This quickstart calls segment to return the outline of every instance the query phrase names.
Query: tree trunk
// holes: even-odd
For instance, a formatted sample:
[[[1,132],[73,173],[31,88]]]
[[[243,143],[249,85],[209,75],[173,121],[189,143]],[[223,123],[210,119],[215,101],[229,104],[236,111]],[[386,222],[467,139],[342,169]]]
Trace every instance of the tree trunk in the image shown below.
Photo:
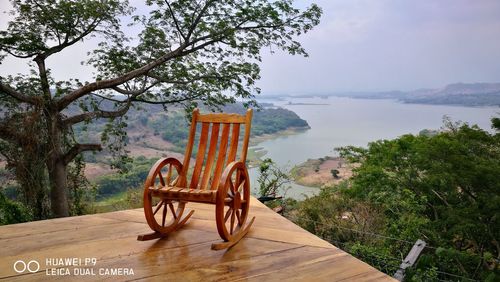
[[[67,189],[67,166],[62,160],[62,158],[57,158],[54,160],[50,160],[51,164],[48,165],[49,171],[50,193],[51,207],[52,215],[55,217],[65,217],[69,216],[68,192]]]
[[[54,112],[53,114],[46,115],[49,135],[48,138],[48,147],[49,149],[47,165],[49,172],[50,193],[51,209],[52,215],[55,217],[65,217],[69,216],[68,190],[67,185],[67,165],[64,161],[63,132],[60,121],[60,117],[58,112]]]

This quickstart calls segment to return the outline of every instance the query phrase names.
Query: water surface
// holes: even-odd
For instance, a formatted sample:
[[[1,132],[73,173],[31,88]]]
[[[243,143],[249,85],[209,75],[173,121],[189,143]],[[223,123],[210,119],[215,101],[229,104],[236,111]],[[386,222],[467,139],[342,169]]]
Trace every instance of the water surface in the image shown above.
[[[408,133],[417,134],[424,129],[440,129],[443,125],[443,117],[447,116],[453,120],[476,124],[483,129],[491,131],[491,118],[500,114],[500,107],[471,107],[436,105],[406,104],[393,100],[356,99],[341,97],[335,97],[321,98],[313,97],[311,98],[289,98],[282,101],[261,99],[260,102],[270,102],[293,111],[308,122],[311,129],[298,134],[280,137],[260,143],[257,147],[261,147],[268,152],[265,157],[272,158],[280,167],[290,168],[309,159],[336,155],[334,148],[349,145],[361,146],[366,147],[369,142],[381,139],[391,139]],[[306,187],[294,184],[288,192],[288,196],[299,199],[317,192],[317,188]],[[256,169],[251,169],[250,173],[255,193],[256,191],[258,173]]]

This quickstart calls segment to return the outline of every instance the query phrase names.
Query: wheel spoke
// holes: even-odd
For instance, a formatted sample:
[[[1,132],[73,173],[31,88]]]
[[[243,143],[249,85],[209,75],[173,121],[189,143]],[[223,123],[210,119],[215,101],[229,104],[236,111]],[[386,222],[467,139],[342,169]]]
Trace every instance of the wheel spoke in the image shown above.
[[[159,171],[159,176],[158,174],[160,182],[162,186],[165,186],[165,183],[163,177],[161,173],[161,171]]]
[[[234,191],[235,191],[234,185],[232,181],[232,179],[229,179],[230,188],[229,191],[230,191],[232,195],[234,195]]]
[[[169,166],[167,176],[167,184],[170,185],[170,183],[172,172],[172,164],[169,164]]]
[[[224,218],[224,222],[227,222],[228,219],[230,214],[231,214],[232,208],[230,207],[226,213]]]
[[[235,219],[235,215],[236,213],[233,209],[233,212],[231,214],[231,218],[230,231],[231,236],[233,233]]]
[[[153,211],[153,215],[157,215],[156,214],[163,204],[164,202],[162,199],[162,201],[158,203],[156,207],[154,213]]]
[[[236,209],[236,216],[238,221],[238,225],[242,226],[240,225],[242,224],[241,222],[241,216],[239,208],[237,211]]]
[[[177,183],[179,179],[179,176],[177,176],[172,182],[170,185],[171,186],[176,186]]]
[[[171,201],[169,204],[169,207],[173,215],[174,219],[177,219],[177,215],[174,209],[173,203]]]
[[[165,227],[165,222],[168,209],[167,210],[166,203],[164,203],[164,206],[162,220],[162,227]]]
[[[242,190],[246,181],[247,180],[243,180],[238,187],[238,192],[242,193],[241,192]]]

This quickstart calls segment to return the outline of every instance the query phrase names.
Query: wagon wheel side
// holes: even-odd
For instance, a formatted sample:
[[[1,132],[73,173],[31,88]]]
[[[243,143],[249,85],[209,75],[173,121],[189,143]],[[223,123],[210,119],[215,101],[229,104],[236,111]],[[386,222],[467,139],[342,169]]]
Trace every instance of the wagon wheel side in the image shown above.
[[[185,223],[193,213],[192,211],[183,217],[186,203],[185,202],[166,199],[159,196],[158,190],[166,186],[175,186],[180,182],[180,178],[182,174],[182,165],[176,158],[164,158],[159,160],[154,164],[149,173],[144,185],[143,203],[146,220],[148,224],[155,233],[138,236],[138,240],[147,240],[161,237],[177,229]]]
[[[247,225],[247,221],[250,205],[250,182],[246,166],[241,162],[231,162],[225,170],[218,188],[216,204],[216,219],[217,229],[220,237],[226,242],[212,245],[212,249],[221,249],[228,248],[235,244],[247,233],[255,218],[253,218]]]

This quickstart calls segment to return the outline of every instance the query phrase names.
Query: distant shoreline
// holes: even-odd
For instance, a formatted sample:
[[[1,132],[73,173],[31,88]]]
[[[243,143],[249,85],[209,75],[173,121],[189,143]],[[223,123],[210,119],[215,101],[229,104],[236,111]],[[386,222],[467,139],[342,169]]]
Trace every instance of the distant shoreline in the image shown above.
[[[435,105],[461,106],[468,107],[500,107],[500,83],[454,83],[449,84],[442,88],[432,89],[421,89],[410,91],[397,91],[399,90],[384,91],[332,92],[325,94],[304,94],[298,95],[284,94],[270,95],[264,98],[270,99],[281,100],[296,98],[309,98],[316,97],[322,99],[326,99],[329,97],[346,97],[356,99],[393,99],[403,103],[412,104]],[[298,104],[303,104],[289,101],[289,105]]]
[[[331,105],[327,103],[298,103],[288,102],[290,103],[286,104],[287,106],[300,105]]]

